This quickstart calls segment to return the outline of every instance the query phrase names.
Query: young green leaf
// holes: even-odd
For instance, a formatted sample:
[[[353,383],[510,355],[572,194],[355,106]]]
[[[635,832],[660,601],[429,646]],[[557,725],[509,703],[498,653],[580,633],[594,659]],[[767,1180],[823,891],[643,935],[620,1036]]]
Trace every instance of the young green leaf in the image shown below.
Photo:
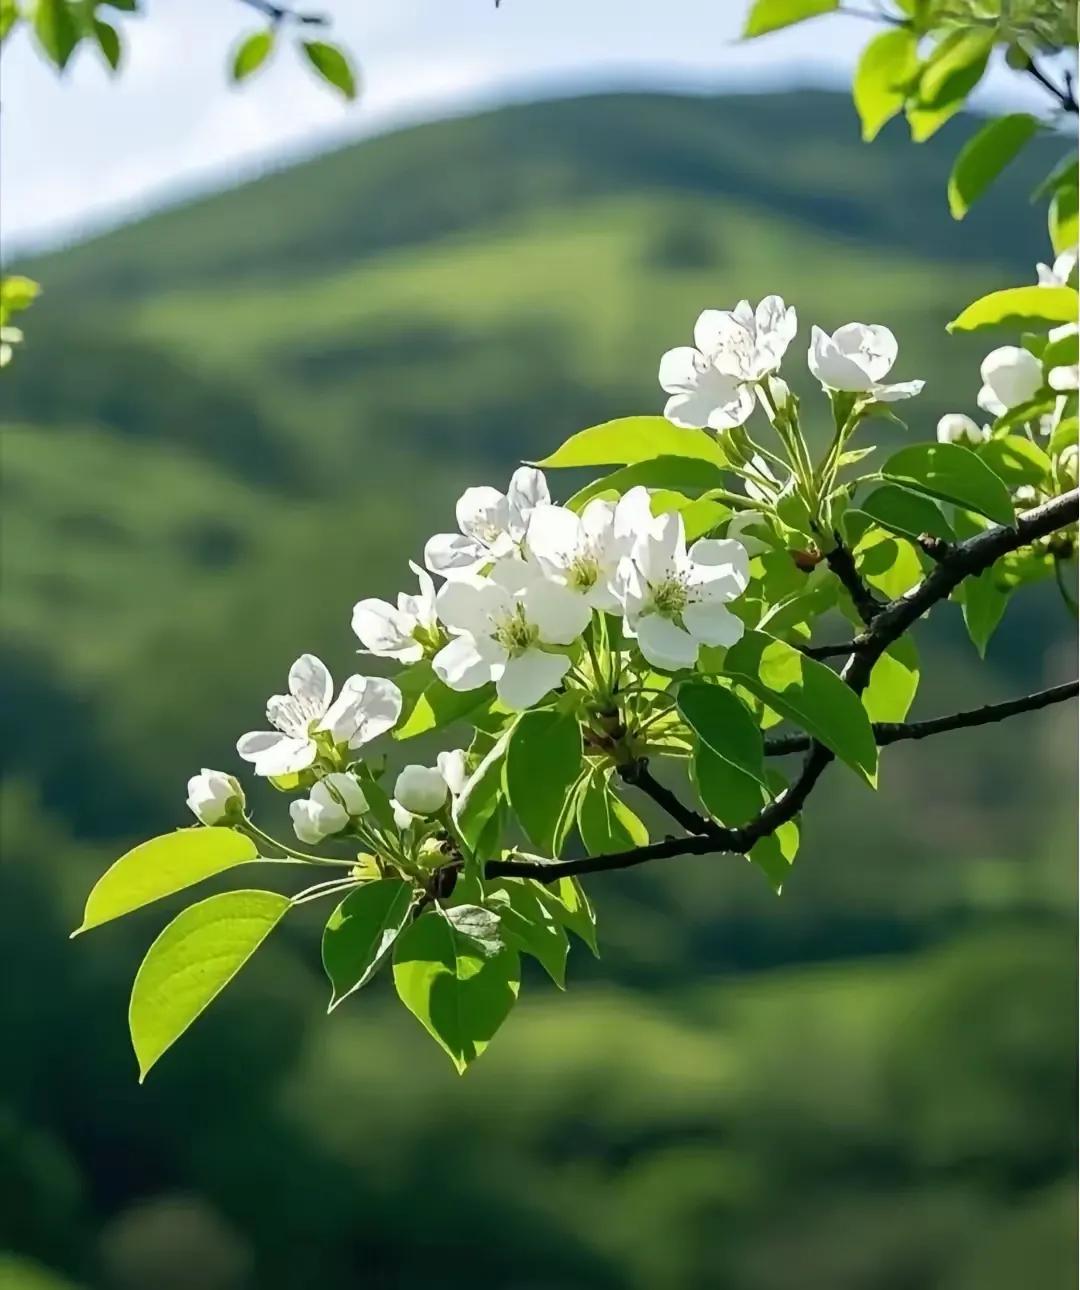
[[[398,937],[394,949],[393,978],[400,999],[450,1057],[459,1073],[483,1052],[516,1001],[520,984],[520,969],[517,951],[506,947],[491,955],[484,954],[475,941],[462,933],[438,911],[425,912]]]
[[[535,958],[559,988],[564,989],[569,944],[566,931],[553,915],[549,903],[543,900],[535,884],[528,880],[506,879],[503,885],[491,894],[492,902],[498,900],[501,926],[504,934],[512,947]]]
[[[364,986],[376,973],[406,921],[412,901],[412,886],[399,878],[384,878],[368,883],[349,894],[331,915],[325,927],[322,940],[322,961],[332,987],[330,1012],[349,995]]]
[[[746,21],[743,33],[744,38],[751,38],[767,34],[813,17],[836,11],[839,7],[839,0],[754,0]]]
[[[969,94],[982,78],[996,39],[996,31],[991,25],[953,30],[947,33],[924,63],[919,79],[916,100],[907,113],[913,137],[917,142],[925,141],[961,107]]]
[[[122,55],[122,47],[118,32],[112,25],[100,19],[94,18],[93,23],[94,35],[100,49],[109,67],[113,71],[118,70]]]
[[[60,71],[65,68],[80,38],[80,34],[73,10],[66,0],[36,0],[33,15],[33,27],[39,45],[46,56]]]
[[[1046,326],[1076,321],[1080,307],[1080,296],[1074,288],[1067,286],[1026,286],[1001,290],[982,297],[968,306],[946,326],[948,331],[973,331],[1000,326],[1018,330],[1037,330]]]
[[[902,109],[907,95],[907,88],[917,68],[917,36],[910,27],[896,27],[881,33],[869,42],[861,55],[853,80],[853,98],[862,126],[863,141],[872,141],[886,123]]]
[[[489,823],[497,814],[501,798],[506,751],[515,726],[511,726],[492,745],[468,780],[453,807],[454,822],[467,847],[476,851]]]
[[[766,784],[761,733],[758,724],[741,700],[727,687],[691,681],[680,686],[677,695],[677,705],[680,715],[701,742],[717,756],[762,785]]]
[[[119,859],[102,875],[88,896],[81,924],[72,935],[77,935],[241,864],[258,860],[258,850],[250,838],[232,829],[223,827],[192,827],[152,839],[134,848]]]
[[[901,722],[905,720],[915,697],[919,680],[919,665],[917,648],[911,637],[905,636],[891,644],[874,666],[869,683],[862,695],[862,701],[871,722]]]
[[[1052,466],[1051,459],[1043,449],[1025,436],[1017,434],[1007,434],[990,440],[979,448],[980,459],[1012,489],[1025,484],[1039,485],[1049,477]]]
[[[19,7],[15,0],[0,0],[0,44],[6,38],[20,17]]]
[[[883,485],[872,492],[861,502],[860,509],[884,529],[916,540],[925,534],[947,541],[954,540],[955,535],[943,512],[935,502],[922,495],[894,485]]]
[[[129,1027],[142,1082],[153,1065],[205,1009],[250,958],[290,908],[290,899],[275,892],[242,890],[218,894],[185,909],[158,936],[143,959],[134,981],[129,1009]]]
[[[1023,148],[1040,127],[1037,119],[1028,113],[1014,113],[991,121],[981,128],[965,145],[956,158],[948,184],[948,199],[953,219],[961,220],[973,204]]]
[[[691,457],[711,462],[718,466],[727,465],[727,459],[716,439],[702,430],[683,430],[660,416],[637,416],[617,419],[578,432],[565,441],[555,452],[534,464],[541,467],[554,468],[611,465],[630,465],[663,457]]]
[[[1078,219],[1078,188],[1075,178],[1070,182],[1062,183],[1055,189],[1049,206],[1048,217],[1048,230],[1054,250],[1059,254],[1075,246],[1080,238],[1080,219]]]
[[[725,662],[725,673],[774,710],[794,722],[843,760],[872,786],[876,786],[877,746],[872,728],[858,697],[825,665],[804,655],[792,646],[761,633],[750,631],[729,650]]]
[[[1014,514],[1011,495],[1003,482],[980,458],[972,449],[958,444],[919,443],[900,449],[881,467],[882,476],[917,492],[971,509],[1001,524],[1012,524]]]
[[[232,61],[232,79],[236,82],[240,82],[250,76],[267,60],[274,48],[275,33],[273,26],[251,34],[244,38],[236,50]]]
[[[357,92],[356,78],[347,55],[340,47],[323,41],[302,41],[301,46],[306,58],[319,75],[328,83],[336,88],[350,101],[356,98]]]
[[[611,787],[609,775],[597,768],[590,773],[577,802],[577,819],[580,836],[589,855],[612,854],[646,844],[649,840],[648,830],[632,810],[616,796]]]
[[[583,941],[598,959],[599,953],[596,931],[597,922],[595,912],[579,880],[573,877],[559,879],[556,883],[537,887],[537,893],[560,923]]]
[[[1009,598],[1009,590],[1002,584],[998,568],[993,566],[977,576],[966,578],[954,594],[961,605],[965,626],[980,658],[984,658],[990,640],[1004,614]],[[974,536],[985,528],[985,522],[978,516],[961,511],[955,516],[958,533],[965,538]]]
[[[403,695],[403,713],[392,733],[395,739],[402,740],[443,728],[464,717],[491,701],[495,688],[489,684],[472,691],[456,691],[449,688],[435,675],[430,662],[424,660],[411,665],[398,674],[395,681]]]
[[[530,840],[546,855],[556,856],[558,852],[567,798],[580,777],[583,752],[580,728],[574,715],[547,709],[526,712],[519,719],[509,739],[504,774],[504,786],[510,805]]]
[[[614,492],[620,495],[639,485],[651,488],[688,488],[705,489],[723,487],[727,481],[724,472],[716,461],[695,457],[661,455],[626,466],[585,486],[571,497],[566,504],[571,510],[580,511],[593,498],[602,493]]]

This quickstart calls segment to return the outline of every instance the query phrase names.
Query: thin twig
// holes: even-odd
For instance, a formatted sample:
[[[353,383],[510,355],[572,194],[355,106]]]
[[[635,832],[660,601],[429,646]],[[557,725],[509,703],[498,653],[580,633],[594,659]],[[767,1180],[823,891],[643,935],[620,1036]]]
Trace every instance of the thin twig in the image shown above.
[[[939,733],[976,727],[997,722],[1022,713],[1037,711],[1048,706],[1077,697],[1078,681],[1072,681],[1011,700],[949,715],[916,722],[886,723],[874,723],[873,728],[878,746],[887,746],[898,742],[922,739]],[[767,756],[776,756],[808,751],[811,741],[807,735],[795,734],[766,738],[763,745]]]
[[[878,614],[884,607],[884,603],[877,598],[858,572],[853,556],[838,535],[834,533],[835,546],[825,554],[824,558],[829,567],[847,591],[859,616],[865,625],[870,625]]]
[[[1052,95],[1064,111],[1077,115],[1078,109],[1078,102],[1074,92],[1071,75],[1066,71],[1066,86],[1064,90],[1054,83],[1038,66],[1033,60],[1029,60],[1026,69],[1027,73]]]
[[[648,761],[644,758],[620,768],[620,776],[626,783],[634,786],[647,795],[690,834],[714,834],[720,826],[683,804],[675,793],[655,779],[648,768]]]

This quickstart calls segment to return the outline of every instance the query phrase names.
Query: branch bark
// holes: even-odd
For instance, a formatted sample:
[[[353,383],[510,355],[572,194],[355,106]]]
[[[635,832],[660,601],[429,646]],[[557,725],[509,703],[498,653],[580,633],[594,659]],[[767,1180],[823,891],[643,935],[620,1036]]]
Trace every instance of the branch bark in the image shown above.
[[[881,607],[854,645],[840,676],[856,694],[860,694],[869,681],[874,666],[887,648],[968,577],[981,573],[1004,555],[1076,522],[1080,511],[1080,492],[1073,490],[1019,516],[1014,524],[994,526],[954,546],[920,583],[900,597]],[[797,778],[761,810],[746,826],[734,829],[721,826],[618,853],[565,861],[513,860],[489,861],[485,867],[486,876],[519,876],[550,882],[565,876],[629,868],[655,860],[694,854],[725,853],[746,854],[755,843],[798,815],[833,757],[831,750],[816,741],[809,741],[804,763]]]
[[[834,533],[835,546],[824,555],[825,562],[847,591],[859,616],[865,625],[869,626],[885,606],[885,602],[879,600],[859,574],[852,553],[841,540],[838,534]]]

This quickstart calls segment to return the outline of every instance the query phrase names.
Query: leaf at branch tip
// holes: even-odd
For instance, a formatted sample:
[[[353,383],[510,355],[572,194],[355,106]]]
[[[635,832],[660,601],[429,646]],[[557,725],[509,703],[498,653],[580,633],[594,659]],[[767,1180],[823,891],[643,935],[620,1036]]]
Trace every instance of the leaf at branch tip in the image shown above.
[[[571,436],[553,454],[533,464],[547,468],[580,467],[606,465],[627,466],[661,457],[697,458],[722,466],[727,465],[727,459],[717,440],[703,430],[680,429],[660,416],[638,416],[618,419],[585,429]]]
[[[318,74],[327,82],[339,90],[347,100],[354,100],[357,95],[357,81],[349,60],[344,51],[336,45],[321,41],[302,41],[301,46],[306,57]]]
[[[332,997],[327,1011],[332,1011],[347,997],[369,982],[381,966],[407,919],[412,901],[412,887],[399,878],[384,878],[368,883],[349,894],[335,910],[325,926],[322,941],[322,961],[332,987]]]
[[[1001,524],[1012,524],[1014,516],[1011,495],[1002,480],[980,458],[972,449],[959,444],[921,443],[902,448],[883,465],[881,473],[884,478],[921,493],[965,507]]]
[[[613,854],[647,844],[649,840],[648,830],[639,818],[612,790],[609,775],[596,768],[590,774],[577,801],[577,818],[579,833],[589,855]]]
[[[72,936],[78,935],[238,865],[258,860],[258,851],[251,839],[233,829],[221,827],[193,827],[152,839],[127,852],[102,875],[88,896],[82,922]]]
[[[489,956],[481,952],[474,940],[462,935],[442,914],[433,911],[423,914],[400,935],[395,943],[393,971],[395,986],[403,1003],[449,1056],[460,1074],[483,1052],[515,1003],[520,988],[520,969],[517,951],[505,948]]]
[[[1014,113],[994,120],[982,127],[965,145],[957,156],[948,183],[948,196],[950,211],[954,219],[963,219],[972,205],[994,181],[1005,167],[1016,157],[1040,127],[1037,119],[1028,113]]]
[[[541,965],[559,989],[565,989],[566,966],[569,948],[567,932],[551,911],[550,905],[541,897],[541,889],[530,880],[505,879],[503,886],[495,890],[490,897],[492,901],[500,899],[500,921],[502,929],[512,947],[535,958]]]
[[[268,891],[233,891],[215,895],[182,911],[153,942],[135,977],[129,1008],[129,1028],[140,1071],[140,1083],[164,1052],[184,1033],[255,952],[292,905],[287,897]]]
[[[687,488],[709,489],[725,486],[726,478],[721,467],[716,461],[698,457],[660,455],[622,468],[583,487],[566,502],[567,507],[578,512],[593,498],[602,493],[613,492],[621,495],[638,485],[650,488]]]
[[[892,643],[875,664],[868,684],[862,695],[862,701],[871,722],[901,722],[905,720],[916,695],[920,675],[917,647],[910,637],[905,636]]]
[[[853,81],[853,98],[862,126],[862,139],[867,142],[873,140],[885,124],[902,109],[907,95],[907,87],[917,67],[917,36],[910,27],[897,27],[881,33],[868,43],[861,56]]]
[[[93,31],[99,47],[110,69],[114,72],[118,70],[122,56],[122,48],[119,34],[112,25],[100,19],[95,18],[93,22]]]
[[[971,304],[946,326],[948,331],[974,331],[992,327],[1008,327],[1015,330],[1038,330],[1048,325],[1075,322],[1080,310],[1080,297],[1075,288],[1067,286],[1046,287],[1040,286],[1025,286],[1001,290],[980,298]]]
[[[744,39],[758,37],[811,18],[835,11],[840,7],[840,0],[754,0],[746,21],[743,32]]]
[[[232,77],[235,82],[243,81],[264,64],[274,48],[274,30],[272,27],[251,34],[242,41],[235,53],[232,65]]]
[[[769,707],[791,720],[824,745],[866,780],[872,787],[876,787],[878,753],[873,729],[858,697],[831,669],[784,642],[752,630],[729,650],[725,660],[725,672]]]
[[[48,59],[61,71],[65,68],[80,38],[74,15],[66,0],[37,0],[33,15],[33,25],[38,44]]]

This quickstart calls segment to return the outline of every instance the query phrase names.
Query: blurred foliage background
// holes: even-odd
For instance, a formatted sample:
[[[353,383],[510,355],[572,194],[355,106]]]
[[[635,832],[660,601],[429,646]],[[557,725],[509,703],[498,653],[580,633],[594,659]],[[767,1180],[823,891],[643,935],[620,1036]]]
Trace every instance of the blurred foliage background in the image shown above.
[[[200,764],[234,769],[232,746],[302,649],[320,653],[340,678],[355,668],[348,610],[361,595],[391,593],[466,483],[495,482],[592,421],[659,408],[658,354],[687,340],[697,311],[778,290],[811,322],[883,321],[901,338],[899,376],[928,378],[907,433],[928,439],[941,412],[973,410],[983,338],[946,338],[943,324],[977,294],[1030,279],[1049,248],[1029,192],[1057,157],[1053,145],[1031,148],[960,229],[948,219],[943,188],[963,120],[918,150],[891,129],[865,149],[847,97],[808,92],[737,98],[612,95],[534,104],[412,129],[326,156],[22,266],[47,284],[25,346],[3,380],[3,704],[15,733],[3,746],[0,1035],[0,1290],[303,1290],[318,1285],[695,1290],[1062,1290],[1075,1284],[1075,716],[1066,707],[888,752],[879,795],[833,773],[804,821],[804,848],[782,898],[730,856],[692,859],[595,881],[603,960],[575,949],[565,998],[534,973],[504,1035],[464,1080],[377,985],[327,1019],[314,915],[285,928],[140,1089],[125,1029],[126,991],[144,948],[172,911],[158,907],[70,944],[91,881],[130,842],[185,822],[184,781]],[[1018,598],[981,666],[951,608],[920,630],[925,680],[915,714],[959,708],[1066,678],[1075,667],[1069,622],[1050,587]]]

